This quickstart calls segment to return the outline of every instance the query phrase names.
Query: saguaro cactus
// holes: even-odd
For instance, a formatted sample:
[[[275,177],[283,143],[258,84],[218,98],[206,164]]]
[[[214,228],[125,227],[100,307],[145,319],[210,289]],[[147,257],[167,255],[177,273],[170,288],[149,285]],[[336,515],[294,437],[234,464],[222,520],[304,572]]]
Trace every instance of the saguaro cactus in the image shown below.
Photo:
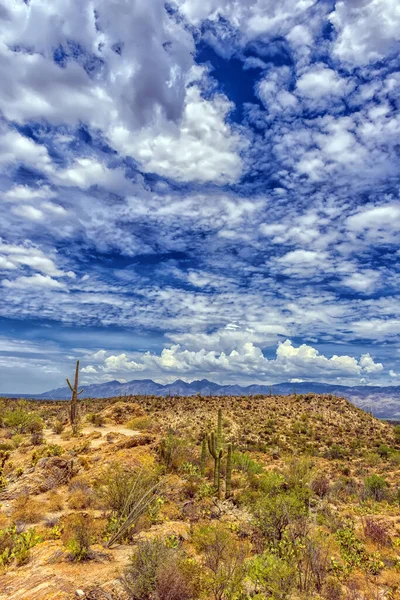
[[[70,389],[72,393],[72,396],[69,411],[69,419],[72,428],[77,424],[78,413],[77,415],[77,408],[78,396],[82,394],[84,390],[84,388],[78,392],[79,368],[79,359],[76,364],[75,377],[74,382],[74,386],[72,386],[68,378],[66,380]]]
[[[207,439],[206,435],[204,435],[202,441],[201,453],[200,470],[202,476],[204,476],[206,468],[207,456]]]
[[[232,467],[232,444],[228,444],[227,451],[226,475],[226,482],[225,497],[228,498],[231,496],[231,489]]]
[[[220,407],[218,410],[218,416],[217,435],[217,448],[222,448],[222,410]]]
[[[219,492],[220,486],[220,466],[223,453],[222,449],[218,449],[216,436],[214,431],[208,437],[208,445],[209,451],[211,455],[214,459],[214,486]]]

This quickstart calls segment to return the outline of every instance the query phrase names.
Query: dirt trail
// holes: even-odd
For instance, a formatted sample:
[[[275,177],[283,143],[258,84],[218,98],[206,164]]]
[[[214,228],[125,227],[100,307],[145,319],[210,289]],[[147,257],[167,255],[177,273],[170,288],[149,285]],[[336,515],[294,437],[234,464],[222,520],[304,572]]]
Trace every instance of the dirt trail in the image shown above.
[[[95,433],[99,436],[90,440],[91,447],[97,448],[107,442],[107,434],[120,434],[130,437],[140,435],[140,431],[129,429],[123,425],[113,424],[108,424],[100,427],[92,425],[88,425],[82,428],[81,432],[83,436],[88,436]],[[61,446],[64,446],[70,443],[70,440],[63,440],[61,436],[55,433],[50,429],[46,429],[43,431],[46,443],[51,444],[57,444]]]

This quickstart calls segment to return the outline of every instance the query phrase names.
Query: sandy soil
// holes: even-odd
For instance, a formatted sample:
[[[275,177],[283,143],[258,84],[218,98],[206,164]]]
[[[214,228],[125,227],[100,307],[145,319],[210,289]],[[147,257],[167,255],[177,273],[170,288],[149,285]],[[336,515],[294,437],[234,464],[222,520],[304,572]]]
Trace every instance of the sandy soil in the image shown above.
[[[107,434],[113,433],[131,437],[142,434],[140,433],[142,432],[126,428],[124,425],[108,424],[101,427],[97,427],[92,425],[88,425],[82,428],[81,432],[83,436],[90,436],[95,433],[99,437],[93,437],[90,441],[91,447],[97,448],[107,442]],[[69,444],[69,440],[63,440],[60,435],[56,434],[50,429],[45,429],[43,433],[47,444],[57,444],[63,447]]]

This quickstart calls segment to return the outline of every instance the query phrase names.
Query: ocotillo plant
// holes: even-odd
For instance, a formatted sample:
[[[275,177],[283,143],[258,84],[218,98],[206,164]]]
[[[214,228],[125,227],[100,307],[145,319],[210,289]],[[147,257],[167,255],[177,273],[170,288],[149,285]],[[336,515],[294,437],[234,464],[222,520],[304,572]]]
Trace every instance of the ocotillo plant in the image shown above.
[[[228,498],[231,496],[231,489],[232,467],[232,444],[228,444],[227,451],[226,477],[226,482],[225,497]]]
[[[206,435],[204,435],[202,441],[201,453],[200,468],[201,475],[204,476],[206,468],[207,456],[207,439]]]
[[[69,419],[72,428],[77,424],[77,408],[78,396],[83,393],[84,389],[83,389],[78,392],[79,367],[79,359],[76,364],[76,369],[75,373],[74,386],[72,386],[68,378],[66,380],[70,389],[72,393],[71,402],[69,412]]]
[[[208,445],[209,451],[211,455],[214,459],[214,486],[219,492],[220,486],[220,466],[223,453],[222,449],[219,449],[217,445],[217,441],[216,437],[215,432],[211,432],[211,433],[208,437]]]

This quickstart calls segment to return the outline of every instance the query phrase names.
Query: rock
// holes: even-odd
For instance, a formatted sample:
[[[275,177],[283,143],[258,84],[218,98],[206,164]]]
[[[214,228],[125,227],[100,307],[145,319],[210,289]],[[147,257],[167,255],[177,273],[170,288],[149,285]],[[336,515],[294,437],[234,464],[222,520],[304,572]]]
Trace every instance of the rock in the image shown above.
[[[68,460],[57,456],[46,457],[39,460],[36,465],[35,472],[38,476],[34,478],[37,488],[37,493],[41,493],[68,482],[77,471],[73,459]]]
[[[85,596],[85,592],[83,590],[79,589],[77,591],[76,589],[75,596],[78,598],[84,598]]]
[[[142,434],[140,435],[134,435],[130,437],[126,440],[124,440],[118,443],[118,447],[122,449],[126,449],[135,447],[139,446],[148,445],[154,442],[154,436],[146,434]]]

